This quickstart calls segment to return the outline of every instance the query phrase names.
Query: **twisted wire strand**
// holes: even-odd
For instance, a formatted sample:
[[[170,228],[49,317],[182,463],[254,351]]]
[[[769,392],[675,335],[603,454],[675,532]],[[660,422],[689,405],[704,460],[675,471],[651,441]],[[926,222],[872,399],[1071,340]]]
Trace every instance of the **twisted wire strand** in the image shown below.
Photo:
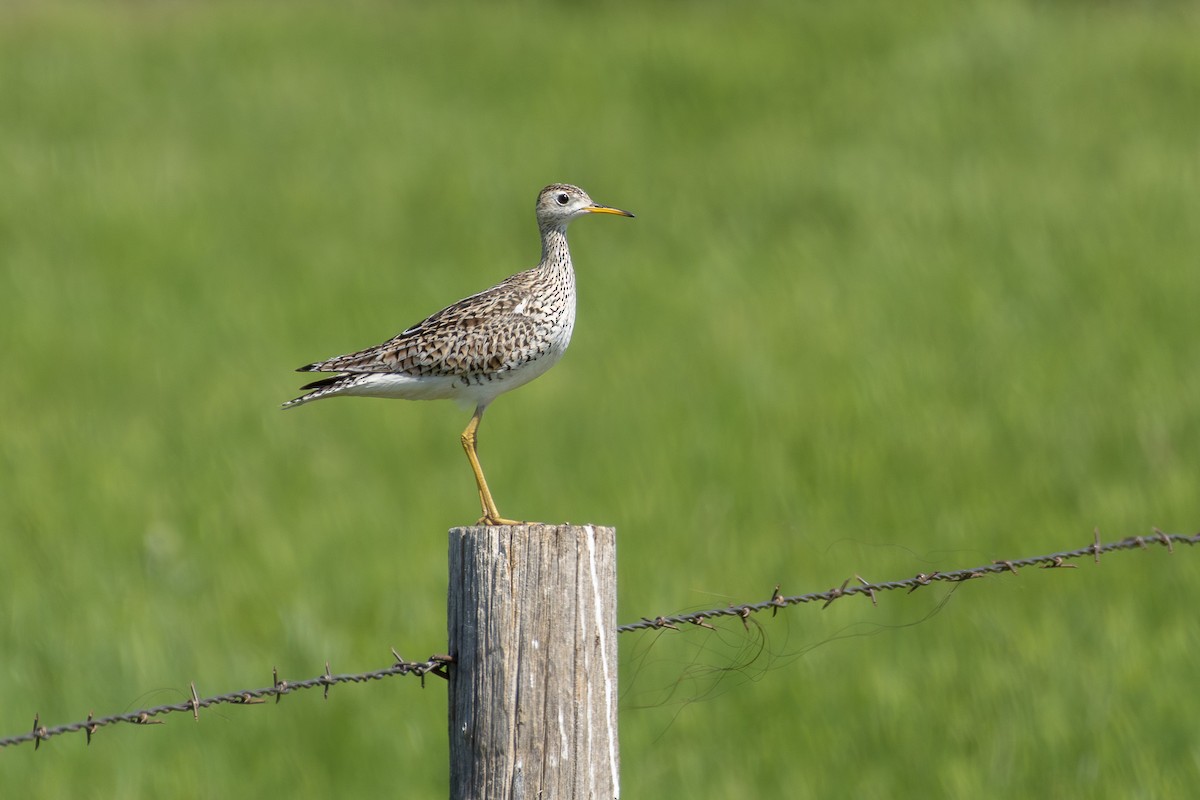
[[[190,711],[198,722],[200,710],[223,704],[250,705],[265,703],[267,698],[274,696],[277,703],[284,695],[295,691],[323,687],[326,700],[331,686],[346,683],[363,683],[399,675],[414,675],[419,677],[424,687],[424,676],[431,673],[443,678],[447,677],[446,668],[453,660],[447,655],[435,655],[422,662],[406,661],[393,651],[396,660],[391,666],[377,670],[353,674],[331,674],[328,662],[324,675],[294,683],[280,679],[277,670],[273,670],[273,684],[268,687],[240,690],[206,698],[199,698],[194,681],[190,685],[191,698],[186,701],[97,718],[90,714],[86,720],[53,727],[41,726],[39,715],[35,715],[33,730],[23,735],[0,738],[0,748],[12,746],[33,741],[36,750],[44,740],[63,734],[85,731],[89,745],[93,734],[100,728],[123,722],[141,725],[163,724],[164,720],[156,718],[173,713]]]
[[[677,628],[681,625],[693,625],[712,628],[707,620],[723,617],[739,617],[745,622],[752,615],[770,609],[774,613],[780,609],[799,604],[821,602],[823,609],[839,598],[860,594],[868,596],[874,605],[878,592],[906,589],[910,592],[937,582],[959,582],[1004,573],[1017,574],[1021,567],[1076,568],[1070,561],[1090,556],[1098,563],[1102,554],[1133,549],[1148,549],[1150,545],[1157,544],[1172,552],[1175,544],[1200,545],[1200,532],[1192,535],[1168,534],[1154,528],[1150,537],[1135,536],[1108,543],[1101,543],[1098,529],[1092,544],[1078,549],[1009,560],[998,560],[983,566],[946,572],[921,573],[906,579],[877,583],[872,583],[856,575],[858,585],[851,586],[849,578],[839,586],[823,591],[791,596],[782,596],[778,584],[769,600],[746,604],[739,604],[671,616],[645,617],[636,622],[622,625],[617,629],[620,634],[649,629]]]

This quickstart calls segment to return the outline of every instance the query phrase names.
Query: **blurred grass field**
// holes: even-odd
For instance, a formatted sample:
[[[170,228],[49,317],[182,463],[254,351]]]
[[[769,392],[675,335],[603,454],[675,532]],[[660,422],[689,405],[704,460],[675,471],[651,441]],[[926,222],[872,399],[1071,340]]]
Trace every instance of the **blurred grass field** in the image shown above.
[[[1200,526],[1200,11],[1186,3],[498,4],[12,3],[0,10],[0,331],[11,363],[0,399],[0,736],[28,731],[35,710],[47,725],[180,700],[190,679],[203,695],[268,684],[272,665],[289,679],[369,669],[445,649],[445,529],[477,518],[475,490],[457,438],[469,415],[454,405],[341,400],[279,413],[301,382],[295,366],[381,341],[439,307],[537,261],[532,202],[541,185],[568,180],[638,219],[587,219],[571,227],[581,298],[572,351],[550,374],[491,407],[479,449],[503,514],[618,526],[621,621],[836,585],[855,572],[875,581],[1082,546],[1098,526],[1104,539]],[[763,621],[768,651],[730,674],[703,670],[746,657],[740,628],[622,637],[622,781],[625,797],[1184,797],[1200,780],[1196,674],[1200,560],[1155,549],[1066,570],[1001,578],[926,592],[793,610]],[[445,687],[402,679],[188,719],[103,730],[89,748],[78,735],[0,754],[0,786],[15,797],[446,796]]]

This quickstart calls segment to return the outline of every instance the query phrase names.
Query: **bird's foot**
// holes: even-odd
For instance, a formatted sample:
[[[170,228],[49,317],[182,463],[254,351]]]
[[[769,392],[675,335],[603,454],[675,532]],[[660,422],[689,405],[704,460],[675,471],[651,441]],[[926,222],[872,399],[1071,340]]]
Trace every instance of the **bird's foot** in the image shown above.
[[[476,521],[476,526],[507,526],[526,525],[531,523],[524,521],[511,520],[496,516],[485,516]]]

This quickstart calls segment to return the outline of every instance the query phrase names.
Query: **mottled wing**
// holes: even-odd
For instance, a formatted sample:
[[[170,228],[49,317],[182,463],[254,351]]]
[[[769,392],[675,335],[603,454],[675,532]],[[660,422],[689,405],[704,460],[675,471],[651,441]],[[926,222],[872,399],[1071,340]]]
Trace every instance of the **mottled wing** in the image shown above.
[[[544,333],[548,316],[553,316],[553,309],[544,309],[539,305],[532,285],[536,270],[529,270],[513,276],[488,290],[464,299],[434,314],[381,345],[306,366],[301,371],[353,373],[399,373],[417,376],[465,376],[503,372],[540,357],[551,345]]]

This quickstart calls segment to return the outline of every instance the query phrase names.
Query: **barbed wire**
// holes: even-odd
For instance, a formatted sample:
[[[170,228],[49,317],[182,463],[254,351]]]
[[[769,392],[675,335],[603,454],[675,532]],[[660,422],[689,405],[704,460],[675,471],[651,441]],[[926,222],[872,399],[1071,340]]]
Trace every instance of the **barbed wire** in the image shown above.
[[[164,720],[156,718],[173,713],[190,711],[198,722],[200,709],[223,704],[250,705],[265,703],[267,697],[274,696],[277,704],[284,694],[300,690],[324,687],[324,698],[328,699],[329,689],[334,685],[346,683],[363,683],[399,675],[415,675],[420,677],[423,688],[425,674],[433,674],[443,678],[448,678],[447,666],[454,661],[449,655],[434,655],[422,662],[405,661],[393,648],[394,663],[389,667],[373,671],[353,674],[331,674],[328,661],[324,675],[296,682],[280,680],[277,669],[273,669],[273,686],[254,689],[241,690],[207,698],[199,698],[194,681],[190,685],[191,698],[181,703],[164,705],[98,718],[89,713],[87,720],[49,728],[41,725],[39,715],[35,714],[33,729],[29,733],[0,739],[0,748],[12,746],[33,741],[36,751],[40,746],[41,742],[59,735],[84,731],[89,745],[94,733],[100,728],[118,723],[145,725],[164,724]]]
[[[679,630],[679,626],[690,625],[712,629],[709,619],[738,616],[747,627],[750,617],[769,608],[774,616],[779,609],[802,604],[820,602],[824,608],[841,598],[858,594],[867,596],[877,606],[877,592],[907,589],[910,593],[937,582],[957,583],[1003,573],[1018,574],[1020,567],[1075,568],[1069,561],[1090,556],[1098,563],[1102,554],[1135,549],[1149,549],[1151,544],[1161,545],[1173,554],[1175,544],[1200,545],[1200,533],[1191,535],[1167,534],[1155,528],[1149,537],[1136,536],[1101,544],[1099,530],[1095,531],[1093,544],[1078,549],[1011,560],[996,560],[987,565],[945,572],[920,573],[910,578],[874,584],[855,574],[860,585],[851,586],[849,578],[838,587],[801,595],[783,596],[777,584],[769,601],[741,604],[670,616],[644,617],[637,622],[618,626],[617,633],[668,629]],[[0,749],[33,741],[36,751],[43,741],[67,733],[85,732],[89,744],[94,733],[100,728],[118,723],[143,725],[164,724],[159,717],[174,713],[190,711],[198,722],[200,709],[222,704],[250,705],[263,703],[273,695],[278,703],[282,696],[294,691],[323,687],[326,700],[331,686],[344,683],[364,683],[399,675],[417,675],[424,687],[424,676],[431,673],[446,680],[453,658],[448,655],[434,655],[422,662],[405,661],[393,648],[394,663],[388,667],[370,672],[332,675],[327,661],[324,675],[296,682],[281,680],[274,669],[272,686],[237,691],[206,698],[199,698],[194,681],[190,685],[191,699],[182,702],[97,718],[90,714],[86,720],[53,727],[41,726],[40,716],[35,714],[33,729],[25,734],[0,739]]]
[[[780,585],[776,585],[770,600],[747,604],[737,604],[672,616],[644,617],[637,622],[618,626],[618,634],[644,630],[679,629],[680,624],[712,628],[707,620],[722,617],[740,617],[745,625],[752,615],[770,609],[773,616],[779,609],[801,604],[821,602],[824,609],[840,598],[859,594],[868,596],[873,604],[877,605],[876,592],[907,589],[910,593],[938,581],[956,583],[1002,573],[1017,574],[1020,567],[1037,566],[1044,568],[1076,568],[1069,561],[1090,556],[1099,564],[1101,554],[1134,549],[1148,549],[1150,544],[1159,544],[1173,554],[1175,543],[1193,545],[1200,544],[1200,532],[1192,535],[1166,534],[1155,527],[1150,537],[1135,536],[1111,543],[1101,543],[1099,529],[1094,530],[1094,543],[1080,549],[1010,560],[996,560],[984,566],[947,572],[920,573],[911,578],[881,583],[872,583],[858,575],[853,576],[860,584],[852,587],[848,578],[840,586],[824,591],[792,596],[781,596]]]

